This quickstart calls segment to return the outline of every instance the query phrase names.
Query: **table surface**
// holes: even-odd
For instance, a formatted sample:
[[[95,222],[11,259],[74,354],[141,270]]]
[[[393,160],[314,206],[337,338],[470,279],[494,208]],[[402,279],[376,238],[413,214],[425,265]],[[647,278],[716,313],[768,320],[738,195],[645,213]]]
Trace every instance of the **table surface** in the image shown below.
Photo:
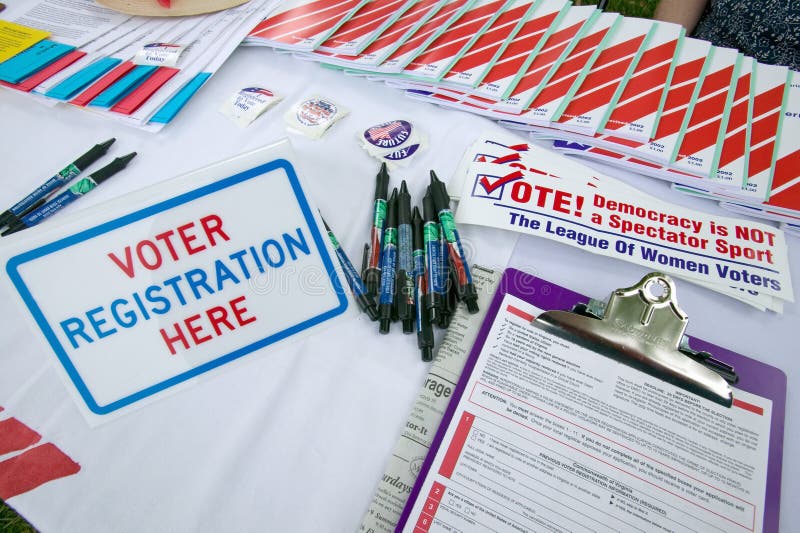
[[[53,367],[54,358],[28,328],[22,309],[1,298],[0,407],[35,430],[81,465],[81,471],[10,499],[9,503],[41,530],[86,531],[100,530],[163,531],[194,530],[355,531],[428,368],[419,358],[415,340],[398,332],[386,337],[363,316],[320,331],[300,341],[261,351],[201,379],[192,386],[100,427],[89,429]],[[397,118],[409,119],[429,137],[427,145],[408,167],[392,172],[393,185],[406,178],[417,202],[432,168],[449,180],[465,148],[482,132],[501,130],[489,120],[411,100],[396,90],[267,49],[241,47],[170,125],[157,135],[128,128],[68,105],[51,108],[30,97],[6,90],[0,92],[0,147],[4,176],[0,205],[9,205],[94,143],[116,136],[111,156],[138,151],[130,167],[67,209],[75,211],[289,136],[309,190],[350,256],[356,259],[367,236],[376,163],[359,145],[358,136],[369,125]],[[796,303],[787,304],[784,314],[766,313],[694,285],[678,281],[678,300],[690,318],[687,332],[781,368],[788,377],[782,496],[782,530],[789,530],[793,513],[791,502],[800,501],[798,470],[800,406],[794,395],[800,381],[794,346],[799,314]],[[599,299],[615,288],[632,285],[646,272],[641,267],[540,239],[477,227],[463,227],[470,261],[496,268],[513,266]],[[315,94],[331,98],[351,111],[321,139],[314,141],[286,133],[282,115],[299,98]],[[233,92],[248,85],[264,85],[285,99],[246,129],[239,128],[217,110]],[[713,202],[679,195],[664,182],[606,168],[606,172],[665,200],[710,213],[728,215]],[[796,283],[800,283],[800,240],[788,236],[791,270]]]

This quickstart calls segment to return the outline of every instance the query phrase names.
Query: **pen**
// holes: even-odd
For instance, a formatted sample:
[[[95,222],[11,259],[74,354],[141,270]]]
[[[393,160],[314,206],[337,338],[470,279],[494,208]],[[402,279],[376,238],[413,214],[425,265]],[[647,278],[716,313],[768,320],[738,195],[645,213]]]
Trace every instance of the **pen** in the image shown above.
[[[456,311],[458,300],[458,280],[455,268],[450,268],[449,271],[448,284],[448,288],[445,300],[445,304],[444,311],[440,325],[441,328],[446,329],[449,327],[452,317]]]
[[[397,216],[398,250],[399,260],[397,268],[396,290],[397,294],[396,303],[399,320],[402,320],[403,333],[413,333],[414,329],[415,306],[414,291],[414,267],[412,253],[413,242],[410,197],[405,180],[402,180],[397,199]]]
[[[430,323],[437,323],[443,307],[445,292],[445,287],[442,283],[439,234],[439,227],[436,217],[436,213],[429,187],[423,198],[423,233],[427,276],[426,281],[426,290],[423,299],[424,306],[428,312]]]
[[[417,207],[415,206],[412,219],[413,234],[414,285],[415,293],[415,318],[417,334],[417,341],[423,361],[431,361],[433,357],[434,338],[428,310],[423,303],[424,296],[426,289],[425,255],[424,248],[424,222]]]
[[[90,165],[106,154],[110,146],[115,142],[115,137],[96,145],[49,179],[28,195],[0,215],[0,226],[11,225],[15,217],[21,217],[38,201],[42,199],[49,193],[65,184],[78,175]]]
[[[454,220],[453,215],[449,208],[449,200],[444,183],[439,180],[433,170],[431,170],[431,189],[434,202],[439,218],[444,236],[447,242],[451,268],[455,270],[457,281],[458,299],[466,302],[469,313],[473,314],[478,312],[477,295],[463,250],[458,232]]]
[[[323,222],[338,259],[351,290],[362,311],[366,312],[370,319],[374,321],[378,319],[378,312],[376,303],[372,295],[367,292],[365,285],[352,263],[347,256],[341,246],[331,229],[323,217]]]
[[[451,295],[453,285],[450,274],[449,255],[449,246],[444,234],[444,228],[437,214],[436,218],[438,222],[438,233],[439,239],[438,243],[439,251],[438,255],[439,263],[438,272],[440,280],[439,283],[443,290],[442,302],[439,314],[437,318],[437,325],[442,329],[446,329],[450,321],[450,311],[449,298]],[[433,192],[430,197],[433,199]]]
[[[395,284],[397,229],[396,230],[397,220],[396,212],[397,196],[397,191],[395,187],[388,201],[386,224],[383,236],[383,247],[381,261],[380,295],[379,300],[379,316],[380,320],[379,329],[380,333],[385,334],[389,332],[394,308]]]
[[[115,159],[109,164],[77,182],[66,190],[58,194],[52,199],[40,207],[29,212],[10,225],[8,229],[0,235],[4,236],[27,228],[37,224],[44,220],[87,193],[112,176],[126,167],[130,160],[137,156],[136,151]]]
[[[386,219],[389,177],[385,163],[383,163],[376,177],[376,183],[374,199],[373,218],[369,245],[366,266],[362,274],[368,292],[374,296],[378,294],[381,278],[381,271],[380,260],[382,251],[381,246],[381,241]]]

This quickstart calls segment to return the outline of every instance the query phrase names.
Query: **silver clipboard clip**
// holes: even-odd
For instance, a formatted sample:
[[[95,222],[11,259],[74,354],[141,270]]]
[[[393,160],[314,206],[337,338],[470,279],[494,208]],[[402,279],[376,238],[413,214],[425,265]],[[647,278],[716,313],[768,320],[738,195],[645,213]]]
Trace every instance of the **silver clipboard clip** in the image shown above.
[[[655,272],[647,275],[634,286],[615,290],[606,302],[595,300],[577,306],[571,311],[549,311],[542,313],[531,322],[536,326],[556,336],[587,348],[727,407],[732,406],[733,396],[730,384],[735,384],[739,379],[732,367],[712,358],[709,353],[691,350],[684,332],[688,323],[688,316],[678,307],[674,283],[667,275]]]

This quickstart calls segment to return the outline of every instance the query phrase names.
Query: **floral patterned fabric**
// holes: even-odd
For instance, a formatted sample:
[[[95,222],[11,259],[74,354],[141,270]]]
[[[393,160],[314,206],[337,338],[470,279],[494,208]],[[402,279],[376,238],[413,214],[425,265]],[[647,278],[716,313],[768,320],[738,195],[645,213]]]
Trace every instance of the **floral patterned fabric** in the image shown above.
[[[800,71],[800,0],[711,0],[694,32],[693,37],[707,40],[718,46],[736,48],[763,63],[783,65]]]

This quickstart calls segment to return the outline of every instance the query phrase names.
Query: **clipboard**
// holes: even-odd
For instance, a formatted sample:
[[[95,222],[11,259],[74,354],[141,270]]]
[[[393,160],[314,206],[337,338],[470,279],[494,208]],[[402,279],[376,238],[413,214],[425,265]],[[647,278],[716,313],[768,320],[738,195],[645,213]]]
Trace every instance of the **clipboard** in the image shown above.
[[[632,287],[615,291],[606,304],[515,269],[507,269],[494,298],[396,529],[403,532],[567,530],[574,531],[660,531],[669,530],[778,532],[782,456],[787,377],[779,369],[683,333],[687,318],[677,305],[674,286],[663,274],[650,275]],[[614,320],[618,312],[656,320],[662,332],[651,337],[629,328],[625,339],[609,337],[601,322]],[[656,342],[683,356],[642,358]],[[642,304],[641,291],[654,282],[661,284],[662,294],[655,293]],[[714,375],[711,383],[696,379],[696,365]],[[739,376],[726,408],[725,388]],[[754,439],[745,443],[727,438],[738,432]],[[736,480],[745,467],[750,477],[746,487]],[[689,361],[683,369],[656,377],[667,366],[680,367]],[[717,369],[709,354],[723,362]]]

